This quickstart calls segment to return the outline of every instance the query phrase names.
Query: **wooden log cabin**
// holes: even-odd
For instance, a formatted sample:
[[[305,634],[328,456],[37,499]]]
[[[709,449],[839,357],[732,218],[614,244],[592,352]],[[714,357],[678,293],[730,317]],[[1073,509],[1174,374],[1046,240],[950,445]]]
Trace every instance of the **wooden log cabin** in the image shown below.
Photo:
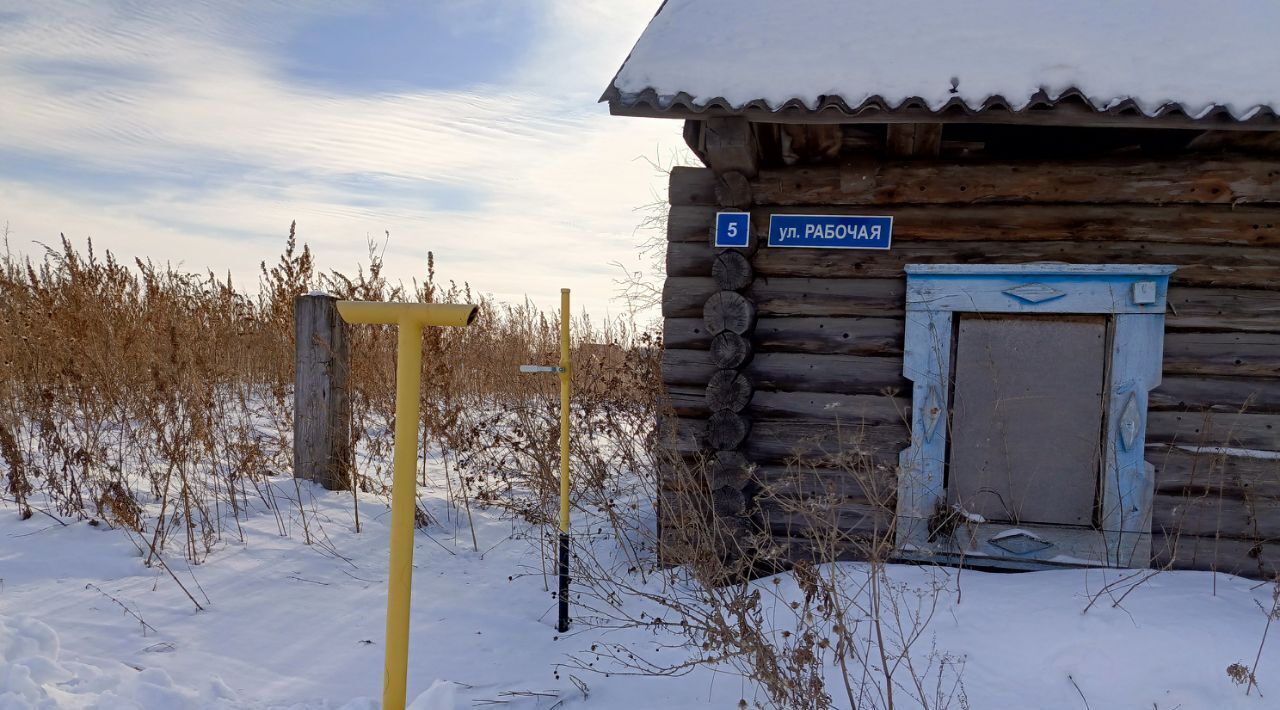
[[[671,1],[661,7],[602,98],[614,115],[677,119],[701,167],[676,167],[670,174],[663,377],[674,412],[675,447],[698,470],[719,514],[777,541],[790,559],[820,555],[788,500],[816,497],[848,536],[888,528],[898,558],[1022,568],[1060,565],[1167,566],[1269,576],[1280,562],[1280,117],[1280,44],[1268,38],[1280,18],[1173,2],[1155,37],[1146,19],[1099,2],[1028,4],[998,13],[980,4],[953,3],[924,19],[880,2]],[[840,226],[889,217],[887,240],[857,248],[859,235]],[[831,453],[851,450],[880,467],[885,485],[854,474]],[[778,224],[817,225],[815,239],[797,238]]]

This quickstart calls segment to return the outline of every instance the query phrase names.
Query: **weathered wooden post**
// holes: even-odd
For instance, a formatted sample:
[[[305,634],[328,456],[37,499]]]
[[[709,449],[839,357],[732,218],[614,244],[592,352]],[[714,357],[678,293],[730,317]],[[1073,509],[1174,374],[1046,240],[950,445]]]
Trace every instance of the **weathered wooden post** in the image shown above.
[[[322,292],[297,296],[294,301],[296,348],[294,406],[294,476],[319,483],[329,490],[349,488],[351,458],[351,408],[348,394],[349,364],[349,345],[346,323],[339,317],[334,296]]]

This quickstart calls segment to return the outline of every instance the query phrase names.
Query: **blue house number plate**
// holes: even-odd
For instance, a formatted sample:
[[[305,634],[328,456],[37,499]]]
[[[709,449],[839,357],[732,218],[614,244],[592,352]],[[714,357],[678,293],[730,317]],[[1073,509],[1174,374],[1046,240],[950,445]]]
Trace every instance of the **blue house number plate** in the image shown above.
[[[715,247],[720,248],[745,248],[749,246],[749,231],[750,215],[746,212],[718,212],[716,216]]]
[[[792,247],[889,250],[891,241],[892,217],[886,216],[810,215],[790,215],[779,214],[771,216],[768,240],[769,247]]]

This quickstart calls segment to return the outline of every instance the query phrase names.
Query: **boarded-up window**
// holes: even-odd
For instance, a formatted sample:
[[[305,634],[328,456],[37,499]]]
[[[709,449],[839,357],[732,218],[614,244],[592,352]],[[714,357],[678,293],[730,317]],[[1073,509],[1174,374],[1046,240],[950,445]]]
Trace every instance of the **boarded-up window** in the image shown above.
[[[1103,316],[1025,316],[966,313],[959,318],[955,348],[955,379],[947,489],[948,501],[994,521],[1085,526],[1094,524],[1097,503],[1107,355],[1107,319]]]
[[[1165,300],[1171,265],[1031,264],[908,264],[903,374],[912,382],[912,443],[901,452],[895,533],[899,554],[915,559],[998,560],[1003,567],[1036,568],[1060,564],[1147,565],[1150,559],[1154,468],[1144,459],[1147,394],[1160,382]],[[956,508],[974,515],[956,516]]]

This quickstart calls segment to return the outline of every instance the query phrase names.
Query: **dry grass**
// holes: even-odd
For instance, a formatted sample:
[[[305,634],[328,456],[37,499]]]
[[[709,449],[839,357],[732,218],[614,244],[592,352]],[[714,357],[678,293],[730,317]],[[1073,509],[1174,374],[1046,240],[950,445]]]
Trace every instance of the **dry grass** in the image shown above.
[[[251,498],[278,507],[267,481],[292,469],[293,297],[319,288],[345,299],[479,303],[476,323],[467,329],[430,329],[424,334],[423,445],[444,452],[457,500],[508,506],[538,519],[554,510],[558,392],[553,378],[519,376],[517,365],[558,359],[558,315],[524,305],[499,305],[459,284],[439,281],[430,257],[423,281],[398,285],[385,279],[380,254],[372,243],[369,263],[354,274],[320,273],[291,227],[284,253],[274,265],[263,264],[257,288],[251,291],[213,273],[188,273],[139,258],[126,265],[112,255],[79,250],[66,239],[37,259],[16,258],[5,239],[0,269],[0,473],[0,496],[15,503],[21,515],[91,518],[130,529],[150,557],[179,545],[185,558],[198,563],[224,535],[236,535]],[[595,500],[607,496],[608,480],[640,455],[652,425],[657,389],[655,339],[622,322],[599,324],[575,317],[575,426],[582,476],[597,481]],[[392,437],[395,335],[391,328],[363,327],[351,329],[355,467],[352,478],[362,490],[384,492]]]

